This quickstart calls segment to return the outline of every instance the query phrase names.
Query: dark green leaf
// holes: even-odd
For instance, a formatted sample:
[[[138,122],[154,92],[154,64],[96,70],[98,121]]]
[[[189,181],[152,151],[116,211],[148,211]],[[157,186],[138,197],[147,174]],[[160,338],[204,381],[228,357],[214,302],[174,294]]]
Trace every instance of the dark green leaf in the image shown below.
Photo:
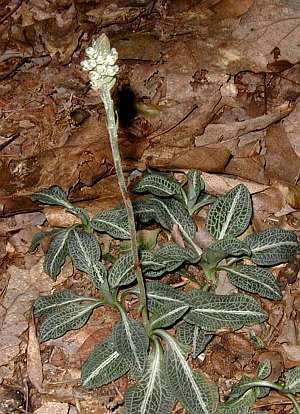
[[[188,211],[179,201],[172,199],[166,199],[162,200],[154,198],[151,198],[152,205],[155,210],[157,220],[165,229],[171,230],[174,225],[178,226],[181,233],[186,240],[189,240],[194,238],[197,228],[193,220]]]
[[[65,261],[65,259],[68,254],[68,240],[70,236],[71,228],[60,231],[52,241],[49,248],[44,261],[43,267],[45,272],[55,281]]]
[[[143,198],[145,199],[137,200],[133,200],[132,203],[134,211],[135,218],[143,223],[146,223],[152,220],[157,220],[155,211],[154,207],[151,202],[151,198]]]
[[[154,267],[149,272],[149,268],[145,268],[145,276],[153,278],[161,276],[164,272],[171,272],[181,266],[184,262],[188,262],[193,263],[200,259],[195,257],[192,252],[179,246],[176,244],[167,244],[162,247],[158,251],[154,253],[153,258],[154,262],[155,262],[161,266]]]
[[[217,198],[209,194],[205,193],[201,193],[196,204],[192,207],[194,208],[190,208],[190,213],[193,214],[195,213],[205,206],[209,204],[213,204],[217,199]]]
[[[281,263],[288,262],[291,257],[295,252],[298,246],[296,234],[287,230],[276,228],[271,228],[258,233],[247,236],[244,241],[248,244],[252,252],[252,256],[251,258],[256,264],[270,266]]]
[[[260,362],[257,371],[257,377],[262,380],[266,379],[271,373],[272,369],[272,365],[270,360],[265,360]]]
[[[223,196],[217,199],[217,200],[210,209],[207,220],[207,228],[211,235],[218,239],[222,239],[225,237],[235,237],[243,233],[249,225],[252,214],[252,208],[251,197],[249,191],[245,185],[241,184]]]
[[[189,207],[193,207],[196,203],[199,196],[202,190],[204,190],[205,185],[204,181],[201,176],[201,173],[197,170],[192,170],[187,173],[188,182],[188,197]]]
[[[136,276],[134,269],[133,256],[131,252],[129,252],[116,260],[109,272],[108,279],[109,285],[113,288],[120,286],[129,284],[135,280]]]
[[[212,264],[217,263],[225,258],[229,256],[239,257],[240,256],[251,256],[251,251],[248,245],[244,242],[238,239],[234,238],[227,238],[220,240],[218,240],[209,246],[206,253],[206,258],[207,262]]]
[[[176,331],[177,338],[182,344],[191,346],[192,350],[192,357],[197,358],[205,349],[210,340],[212,339],[213,335],[208,334],[204,331],[199,328],[198,326],[183,322],[178,327]]]
[[[75,228],[71,230],[70,235],[68,239],[68,248],[69,254],[75,267],[80,270],[86,273],[92,272],[93,264],[100,261],[101,253],[100,246],[96,237],[92,234],[86,232],[80,228]]]
[[[167,343],[167,348],[165,354],[165,368],[171,390],[175,398],[179,400],[188,411],[191,414],[211,414],[215,413],[218,400],[217,387],[213,384],[209,384],[204,377],[204,376],[199,373],[193,372],[182,353],[182,351],[177,342],[169,335],[165,334],[163,337]]]
[[[35,302],[34,307],[34,314],[39,317],[43,315],[49,314],[58,311],[61,307],[66,306],[73,303],[78,303],[83,301],[90,300],[95,301],[95,298],[92,298],[80,296],[67,289],[60,292],[55,293],[52,295],[42,296],[38,298]]]
[[[149,192],[157,196],[163,197],[176,196],[181,196],[181,187],[179,183],[174,179],[166,175],[157,173],[151,173],[143,176],[135,186],[134,189],[135,192],[140,193]]]
[[[186,313],[189,308],[189,305],[183,303],[180,305],[177,303],[171,303],[167,306],[164,304],[157,304],[153,313],[151,320],[151,328],[152,330],[160,328],[167,327],[174,325],[176,321],[182,317]]]
[[[285,388],[286,392],[294,394],[300,392],[300,366],[296,366],[296,367],[289,370],[284,374],[285,384]]]
[[[245,265],[239,266],[222,266],[221,269],[225,270],[228,274],[229,279],[233,285],[241,289],[249,292],[256,293],[263,297],[271,299],[278,300],[282,298],[282,294],[279,286],[276,280],[271,272],[259,267],[255,266]]]
[[[169,389],[163,368],[163,354],[160,346],[156,341],[152,350],[146,370],[138,385],[131,388],[125,393],[125,414],[170,414],[174,405],[175,400]]]
[[[250,389],[241,396],[239,398],[228,401],[229,402],[219,404],[217,411],[217,414],[244,414],[249,413],[249,410],[256,400],[257,397],[256,392],[254,389]]]
[[[188,297],[184,293],[179,290],[177,290],[168,285],[157,282],[150,282],[146,284],[147,299],[148,297],[147,303],[148,309],[149,307],[150,312],[154,312],[157,306],[163,305],[167,308],[172,304],[179,306],[182,306],[182,304],[188,304]]]
[[[211,293],[203,292],[197,290],[192,292],[189,296],[189,302],[191,306],[191,310],[185,315],[184,319],[189,323],[194,324],[207,331],[214,332],[221,328],[230,327],[234,329],[238,329],[244,325],[250,325],[262,322],[268,318],[267,312],[263,311],[256,301],[252,297],[244,295],[216,295]]]
[[[99,262],[95,262],[92,264],[92,268],[88,273],[94,285],[98,290],[102,292],[104,287],[104,283],[107,283],[107,272],[106,268],[102,262],[98,261]]]
[[[91,314],[93,309],[99,304],[97,303],[81,305],[77,303],[72,303],[67,306],[63,306],[58,311],[51,313],[46,320],[42,322],[40,329],[40,337],[41,343],[50,339],[54,339],[63,336],[67,332],[71,330],[75,330],[80,328],[85,325],[89,318]]]
[[[149,339],[143,327],[139,322],[122,312],[122,321],[120,321],[114,326],[112,335],[113,339],[114,347],[126,362],[130,368],[131,373],[134,377],[141,378],[145,370],[147,361],[147,352],[149,344]]]
[[[81,380],[82,386],[88,389],[92,389],[109,383],[123,376],[129,369],[125,361],[113,347],[113,342],[111,338],[107,338],[105,341],[97,343],[94,349],[90,354],[86,362],[83,364],[81,374]]]
[[[130,239],[130,231],[129,231],[127,215],[124,213],[127,211],[122,208],[117,208],[117,209],[102,211],[97,213],[95,217],[91,222],[91,226],[97,231],[101,232],[105,232],[117,239]]]
[[[71,203],[68,202],[68,201],[66,193],[59,187],[57,186],[53,186],[49,188],[43,188],[32,194],[32,197],[31,197],[34,202],[40,202],[45,204],[54,205],[60,205],[66,208],[72,207]]]

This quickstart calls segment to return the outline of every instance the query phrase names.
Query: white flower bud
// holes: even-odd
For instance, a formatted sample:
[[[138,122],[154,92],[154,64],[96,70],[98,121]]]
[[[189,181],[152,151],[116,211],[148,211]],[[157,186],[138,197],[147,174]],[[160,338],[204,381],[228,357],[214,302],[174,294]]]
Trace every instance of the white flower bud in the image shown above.
[[[115,48],[110,48],[109,40],[105,34],[102,34],[99,39],[93,41],[92,46],[86,49],[86,55],[89,57],[81,63],[82,68],[90,72],[90,76],[91,82],[93,89],[101,89],[105,88],[110,89],[114,86],[116,80],[115,77],[118,72],[119,67],[115,64],[118,58],[118,54]]]

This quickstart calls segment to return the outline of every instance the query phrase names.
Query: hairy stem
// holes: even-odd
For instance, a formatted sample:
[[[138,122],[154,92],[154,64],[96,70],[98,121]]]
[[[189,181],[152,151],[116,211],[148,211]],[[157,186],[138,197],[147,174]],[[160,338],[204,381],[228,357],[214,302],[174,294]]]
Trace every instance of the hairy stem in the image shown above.
[[[131,245],[134,261],[134,267],[140,292],[140,299],[143,322],[145,327],[148,327],[149,323],[147,307],[147,302],[145,286],[139,258],[136,230],[133,207],[129,196],[123,172],[118,143],[118,125],[117,125],[113,102],[110,91],[104,87],[101,92],[101,96],[105,109],[107,117],[107,125],[114,162],[116,172],[120,189],[127,213],[130,233],[131,237]]]

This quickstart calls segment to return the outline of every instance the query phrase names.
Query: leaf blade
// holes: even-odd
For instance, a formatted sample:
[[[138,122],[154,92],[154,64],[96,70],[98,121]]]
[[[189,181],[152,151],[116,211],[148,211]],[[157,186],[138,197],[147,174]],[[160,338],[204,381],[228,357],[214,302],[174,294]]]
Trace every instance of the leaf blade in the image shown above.
[[[276,228],[271,229],[267,229],[263,231],[246,237],[244,241],[248,244],[252,252],[251,258],[255,264],[270,266],[281,263],[288,262],[291,257],[295,252],[298,246],[296,234],[287,230]]]
[[[88,273],[92,271],[93,267],[93,263],[100,261],[101,253],[100,246],[95,236],[92,234],[86,232],[80,228],[73,228],[70,233],[68,241],[68,248],[69,254],[75,267],[83,272]]]
[[[165,354],[165,368],[167,377],[173,394],[191,414],[212,414],[216,411],[217,401],[218,400],[216,388],[214,384],[209,384],[201,374],[193,372],[187,362],[177,342],[168,334],[162,334],[163,339],[167,342],[167,348]]]
[[[47,253],[44,260],[43,267],[44,271],[55,281],[58,276],[68,254],[68,240],[70,236],[71,229],[67,229],[58,233],[51,243]]]
[[[127,217],[125,213],[127,211],[123,208],[116,208],[116,209],[101,211],[97,213],[95,217],[91,220],[91,224],[92,228],[99,232],[105,232],[114,238],[122,240],[130,239],[130,234]]]
[[[88,389],[92,389],[109,383],[124,375],[129,369],[126,363],[119,353],[114,349],[112,339],[108,338],[104,341],[98,342],[86,361],[85,362],[82,367],[81,376],[81,380],[82,386]]]
[[[134,192],[140,193],[149,192],[157,196],[161,197],[180,196],[181,194],[181,187],[179,183],[174,179],[164,174],[158,173],[151,173],[143,176],[139,181],[134,187]]]
[[[167,385],[167,382],[163,370],[163,358],[162,351],[159,344],[155,341],[153,350],[150,355],[149,362],[147,369],[137,386],[130,388],[125,395],[125,414],[170,414],[175,401]]]
[[[123,312],[121,313],[122,319],[113,328],[112,336],[114,345],[115,348],[127,363],[133,376],[138,378],[142,377],[146,367],[147,357],[147,352],[149,344],[149,339],[142,325],[134,319],[128,316]]]
[[[193,294],[189,295],[189,302],[191,306],[191,310],[185,315],[184,319],[188,322],[196,325],[208,332],[214,332],[222,328],[229,327],[234,329],[238,329],[244,325],[249,325],[264,321],[269,317],[252,297],[244,295],[217,295],[210,293],[198,291],[194,291]]]
[[[60,187],[56,186],[52,186],[48,188],[43,188],[34,193],[33,193],[31,197],[34,202],[40,202],[45,204],[54,205],[60,205],[66,208],[72,207],[71,203],[68,202],[67,195]]]
[[[76,330],[80,328],[85,325],[89,318],[91,314],[93,309],[98,305],[97,303],[86,305],[80,305],[77,303],[73,303],[63,307],[57,312],[52,312],[46,320],[42,322],[40,329],[40,337],[41,343],[50,339],[55,339],[62,336],[67,332],[71,330]]]
[[[209,211],[207,221],[207,228],[211,235],[218,239],[222,239],[226,236],[227,237],[231,236],[235,237],[241,234],[249,225],[252,214],[252,208],[251,197],[249,191],[245,185],[240,184],[223,196],[218,198]]]
[[[233,285],[241,289],[252,293],[256,293],[263,297],[270,298],[268,299],[278,300],[282,298],[282,294],[279,286],[276,280],[271,272],[264,269],[256,266],[244,265],[232,267],[228,266],[224,266],[220,267],[227,272],[229,279]]]

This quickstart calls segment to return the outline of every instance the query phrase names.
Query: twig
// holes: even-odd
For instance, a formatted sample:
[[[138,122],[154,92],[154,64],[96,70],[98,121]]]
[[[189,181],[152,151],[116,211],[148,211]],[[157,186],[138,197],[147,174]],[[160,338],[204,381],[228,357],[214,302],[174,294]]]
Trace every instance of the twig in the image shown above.
[[[11,143],[17,138],[21,135],[19,133],[15,133],[13,134],[9,137],[1,144],[0,145],[0,151],[2,150]]]
[[[181,119],[178,122],[167,129],[161,132],[156,134],[156,135],[151,136],[150,134],[148,137],[148,139],[151,140],[157,137],[165,134],[169,132],[174,129],[187,119],[198,107],[198,105],[194,105],[190,111]]]

